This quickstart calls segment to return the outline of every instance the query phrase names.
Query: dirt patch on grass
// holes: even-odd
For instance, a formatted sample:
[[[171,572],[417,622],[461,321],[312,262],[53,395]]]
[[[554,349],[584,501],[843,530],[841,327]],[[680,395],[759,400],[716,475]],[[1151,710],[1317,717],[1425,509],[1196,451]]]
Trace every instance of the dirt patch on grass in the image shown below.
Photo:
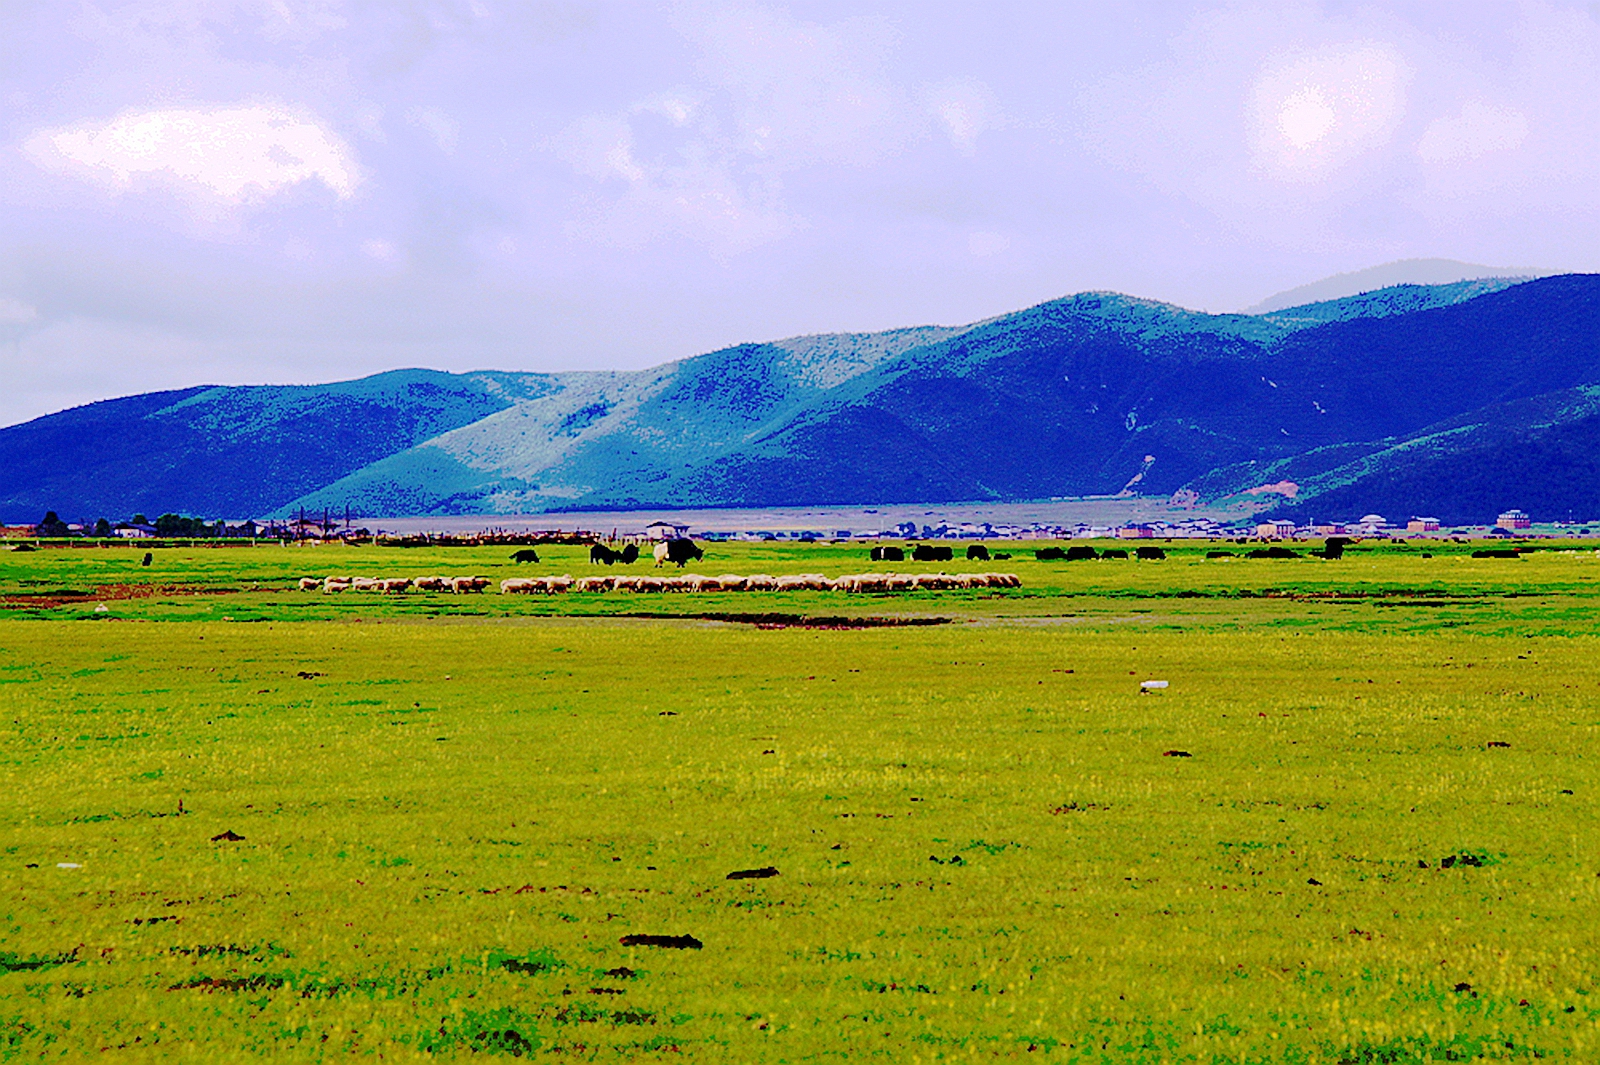
[[[99,584],[91,591],[76,589],[61,589],[37,593],[23,593],[0,596],[0,608],[15,608],[30,609],[53,608],[71,604],[168,596],[224,595],[239,592],[237,588],[211,588],[187,585],[123,584]]]

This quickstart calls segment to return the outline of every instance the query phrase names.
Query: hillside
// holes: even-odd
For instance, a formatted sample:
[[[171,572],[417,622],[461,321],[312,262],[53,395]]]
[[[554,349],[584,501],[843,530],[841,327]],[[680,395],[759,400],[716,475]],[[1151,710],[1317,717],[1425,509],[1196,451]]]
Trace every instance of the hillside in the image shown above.
[[[1600,387],[1600,275],[1563,275],[1522,283],[1502,279],[1398,287],[1256,315],[1210,315],[1111,293],[1085,293],[974,324],[745,344],[635,373],[447,374],[413,369],[327,386],[200,388],[105,401],[0,430],[0,517],[29,521],[48,508],[76,518],[171,510],[233,518],[348,506],[360,514],[515,512],[658,506],[752,506],[1018,499],[1194,488],[1210,499],[1287,478],[1302,487],[1285,512],[1345,517],[1369,509],[1478,521],[1511,504],[1553,515],[1600,513],[1600,473],[1583,457],[1600,426],[1590,386]]]

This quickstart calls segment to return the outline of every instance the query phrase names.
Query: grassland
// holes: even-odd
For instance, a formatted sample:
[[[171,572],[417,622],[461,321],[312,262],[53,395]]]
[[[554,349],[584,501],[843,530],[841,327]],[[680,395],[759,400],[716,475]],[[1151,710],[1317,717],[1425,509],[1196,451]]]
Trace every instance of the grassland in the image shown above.
[[[327,596],[290,590],[298,576],[590,572],[578,549],[542,548],[540,566],[513,567],[504,551],[258,548],[161,550],[50,550],[0,559],[0,1058],[146,1060],[539,1057],[551,1060],[1228,1062],[1600,1061],[1600,751],[1600,561],[1590,544],[1506,561],[1413,544],[1354,551],[1341,560],[1214,560],[1179,544],[1165,562],[993,563],[1024,578],[1021,590],[858,596],[814,592],[639,596]],[[869,568],[860,546],[715,546],[702,572],[858,572]],[[639,935],[693,936],[698,950],[621,944]],[[729,880],[727,873],[768,867],[778,876]],[[706,620],[746,614],[763,625]]]

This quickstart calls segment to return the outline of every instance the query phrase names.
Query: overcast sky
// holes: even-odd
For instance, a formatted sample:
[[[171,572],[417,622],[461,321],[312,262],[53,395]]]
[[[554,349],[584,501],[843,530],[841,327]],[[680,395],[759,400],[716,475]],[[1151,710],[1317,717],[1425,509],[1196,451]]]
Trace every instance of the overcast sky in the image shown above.
[[[201,383],[325,382],[402,366],[523,370],[637,368],[747,340],[974,320],[1085,289],[1112,289],[1207,310],[1233,310],[1322,276],[1415,256],[1566,270],[1600,270],[1600,3],[999,3],[875,2],[766,4],[278,0],[2,1],[0,25],[0,425],[107,396]]]

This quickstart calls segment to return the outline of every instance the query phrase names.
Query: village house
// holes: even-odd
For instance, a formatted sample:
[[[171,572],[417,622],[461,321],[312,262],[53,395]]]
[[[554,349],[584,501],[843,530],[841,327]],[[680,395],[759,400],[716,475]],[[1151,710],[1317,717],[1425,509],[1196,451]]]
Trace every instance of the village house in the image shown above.
[[[662,520],[658,520],[647,525],[644,530],[646,538],[654,540],[671,540],[687,538],[689,526]]]
[[[1291,538],[1295,535],[1296,527],[1294,522],[1280,520],[1257,523],[1256,528],[1256,535],[1265,538],[1286,539]]]

